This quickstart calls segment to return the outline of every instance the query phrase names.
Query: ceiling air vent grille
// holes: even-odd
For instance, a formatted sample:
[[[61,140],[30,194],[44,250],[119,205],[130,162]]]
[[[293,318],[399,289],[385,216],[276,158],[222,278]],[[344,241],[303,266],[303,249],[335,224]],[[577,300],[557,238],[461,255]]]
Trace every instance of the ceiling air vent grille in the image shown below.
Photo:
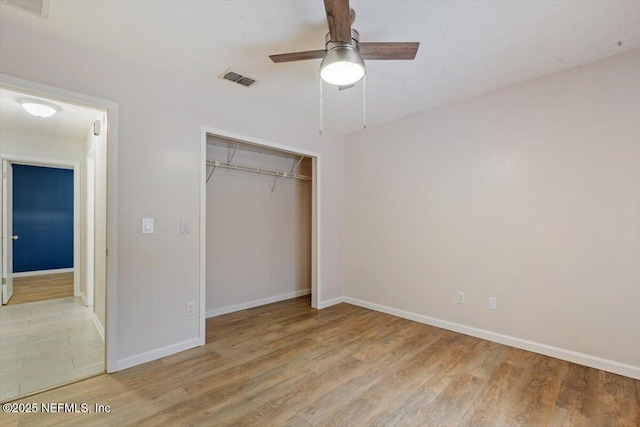
[[[45,19],[48,17],[50,0],[0,0],[0,3],[10,5]]]
[[[228,80],[246,87],[250,86],[255,83],[255,79],[250,78],[234,72],[227,70],[221,77],[224,79]]]

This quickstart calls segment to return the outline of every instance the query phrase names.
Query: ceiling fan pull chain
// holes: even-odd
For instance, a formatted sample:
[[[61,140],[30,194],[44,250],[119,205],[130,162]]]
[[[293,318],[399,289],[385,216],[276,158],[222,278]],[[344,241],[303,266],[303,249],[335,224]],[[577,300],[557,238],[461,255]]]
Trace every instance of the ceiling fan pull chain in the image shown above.
[[[366,131],[366,73],[363,77],[363,129],[362,127],[363,132]]]
[[[320,123],[319,134],[322,135],[323,133],[323,82],[321,78],[319,78],[320,84]]]

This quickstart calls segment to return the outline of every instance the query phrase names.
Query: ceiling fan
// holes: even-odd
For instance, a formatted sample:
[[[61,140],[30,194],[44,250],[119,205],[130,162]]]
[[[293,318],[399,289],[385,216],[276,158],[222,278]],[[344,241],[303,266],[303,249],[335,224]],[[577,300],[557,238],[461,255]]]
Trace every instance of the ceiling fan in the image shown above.
[[[299,52],[270,55],[270,59],[276,63],[322,58],[320,69],[320,77],[326,83],[337,86],[342,89],[352,86],[363,78],[366,72],[364,60],[414,60],[419,47],[419,42],[375,42],[359,43],[359,33],[351,27],[356,17],[354,9],[349,8],[349,0],[324,0],[329,32],[325,39],[325,49]]]

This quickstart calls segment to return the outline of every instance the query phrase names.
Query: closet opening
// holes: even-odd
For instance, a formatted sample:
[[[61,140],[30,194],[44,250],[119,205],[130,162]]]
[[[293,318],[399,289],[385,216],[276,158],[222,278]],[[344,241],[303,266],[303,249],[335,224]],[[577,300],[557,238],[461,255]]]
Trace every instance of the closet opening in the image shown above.
[[[311,306],[317,308],[320,291],[318,276],[318,221],[319,201],[318,170],[319,159],[317,154],[294,148],[219,131],[203,130],[203,186],[204,213],[201,218],[201,262],[201,276],[204,280],[204,308],[205,318],[217,316],[306,295],[311,295]]]

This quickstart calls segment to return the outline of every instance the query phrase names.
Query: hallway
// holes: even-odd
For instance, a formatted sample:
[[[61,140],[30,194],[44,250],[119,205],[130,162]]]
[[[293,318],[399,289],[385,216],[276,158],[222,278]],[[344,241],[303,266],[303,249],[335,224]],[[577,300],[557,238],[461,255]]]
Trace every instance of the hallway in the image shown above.
[[[18,277],[14,277],[13,282],[13,295],[6,304],[8,305],[22,304],[24,303],[49,300],[73,296],[73,272],[63,273]]]
[[[37,391],[64,384],[104,372],[104,342],[92,320],[93,308],[84,306],[80,298],[68,297],[56,299],[0,307],[0,401],[5,401]]]

